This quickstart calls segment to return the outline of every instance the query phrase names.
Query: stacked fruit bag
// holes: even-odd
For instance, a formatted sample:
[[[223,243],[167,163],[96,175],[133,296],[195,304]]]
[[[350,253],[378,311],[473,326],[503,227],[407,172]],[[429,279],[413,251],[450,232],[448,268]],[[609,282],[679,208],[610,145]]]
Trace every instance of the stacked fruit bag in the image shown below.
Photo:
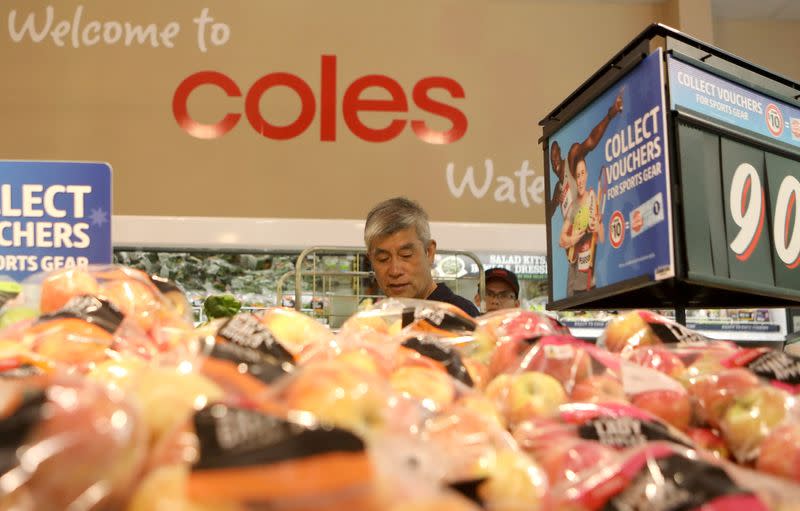
[[[667,319],[645,311],[632,311],[610,324],[604,336],[604,342],[635,363],[667,373],[682,383],[690,394],[693,411],[690,434],[718,446],[718,450],[741,464],[800,482],[800,408],[797,403],[797,395],[800,390],[800,359],[784,352],[763,348],[748,348],[704,338]]]
[[[481,398],[457,354],[418,334],[406,338],[373,329],[358,317],[337,337],[328,328],[292,310],[272,309],[261,315],[239,314],[192,329],[180,300],[171,300],[146,274],[117,267],[63,270],[27,284],[26,304],[41,309],[40,317],[19,321],[1,332],[0,459],[0,509],[162,509],[178,510],[310,509],[478,509],[478,501],[489,509],[539,509],[547,486],[541,471],[515,444],[506,430],[483,415],[492,406]],[[471,441],[473,447],[463,451],[457,438]]]
[[[726,457],[743,435],[727,422],[736,405],[727,402],[736,386],[722,376],[729,370],[744,371],[758,357],[774,357],[774,352],[745,352],[725,343],[710,344],[660,319],[652,329],[674,331],[669,349],[634,331],[615,346],[613,325],[600,342],[619,353],[575,339],[563,325],[542,314],[518,310],[499,311],[474,320],[451,305],[417,300],[383,300],[371,309],[353,315],[337,333],[297,311],[275,308],[260,314],[239,313],[192,329],[184,298],[171,284],[119,266],[59,271],[26,284],[22,305],[41,310],[38,317],[22,319],[0,332],[0,509],[145,510],[380,510],[743,509],[788,509],[800,502],[792,482],[751,469],[769,470],[769,459],[794,469],[793,396],[769,384],[761,372],[744,392],[765,388],[786,398],[780,420],[762,398],[757,451],[730,462]],[[785,456],[769,456],[771,441]],[[764,358],[762,366],[778,367]]]
[[[488,364],[490,380],[485,393],[502,415],[519,446],[541,465],[550,481],[549,507],[558,509],[790,509],[800,501],[794,484],[765,476],[725,460],[726,446],[713,430],[698,428],[693,387],[687,387],[669,357],[647,357],[637,346],[651,344],[639,330],[628,335],[629,341],[613,353],[602,347],[576,340],[554,319],[524,311],[502,311],[479,318],[473,341],[460,347]],[[697,349],[698,335],[659,318],[657,331],[674,329],[673,339],[687,349]],[[611,325],[602,342],[614,346],[615,329],[630,319],[626,316]],[[707,344],[706,349],[729,353],[738,348],[727,343]],[[784,434],[782,438],[800,448],[796,439],[790,440]],[[651,313],[641,312],[642,317],[658,317]],[[783,401],[789,411],[794,403]],[[796,461],[783,460],[796,468]],[[777,356],[767,350],[761,355]]]

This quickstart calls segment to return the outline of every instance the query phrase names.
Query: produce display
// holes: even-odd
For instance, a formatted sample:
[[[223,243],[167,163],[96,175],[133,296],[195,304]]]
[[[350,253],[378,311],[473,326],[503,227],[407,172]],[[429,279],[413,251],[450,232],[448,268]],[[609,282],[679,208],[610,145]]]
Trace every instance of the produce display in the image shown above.
[[[194,328],[187,299],[166,278],[123,266],[66,269],[23,282],[21,295],[0,310],[5,326],[0,332],[0,510],[177,510],[181,511],[308,510],[456,511],[461,510],[800,510],[800,361],[783,353],[709,340],[651,311],[632,311],[612,319],[596,345],[578,340],[559,321],[539,312],[510,309],[472,318],[446,303],[385,299],[349,318],[337,332],[296,310],[272,307],[257,314],[236,311],[238,304],[223,296],[208,303],[220,316]]]

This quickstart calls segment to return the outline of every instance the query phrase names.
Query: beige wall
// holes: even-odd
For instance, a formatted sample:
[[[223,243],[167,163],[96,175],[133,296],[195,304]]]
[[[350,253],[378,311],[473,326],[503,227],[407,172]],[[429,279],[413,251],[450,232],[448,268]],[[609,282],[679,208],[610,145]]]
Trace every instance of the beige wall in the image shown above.
[[[715,45],[770,70],[786,76],[796,81],[800,81],[800,21],[760,20],[744,20],[722,19],[716,18],[714,22]]]
[[[658,3],[494,0],[351,0],[346,2],[274,1],[137,2],[10,0],[0,6],[0,51],[6,78],[0,82],[0,155],[5,158],[109,161],[114,169],[114,213],[130,215],[177,215],[318,218],[361,218],[372,204],[390,195],[405,194],[419,199],[435,220],[516,223],[543,223],[544,204],[534,201],[535,187],[523,199],[516,173],[526,161],[534,175],[528,178],[528,186],[543,175],[539,120],[649,23],[666,20],[666,6]],[[304,134],[287,141],[268,140],[254,132],[243,115],[234,131],[214,140],[197,140],[179,128],[172,114],[172,96],[180,81],[201,70],[217,70],[236,80],[245,95],[252,82],[268,73],[280,71],[296,74],[310,85],[317,101],[316,117]],[[410,98],[415,82],[426,76],[445,76],[457,81],[465,90],[465,98],[455,99],[440,89],[431,95],[463,112],[470,122],[465,136],[456,142],[438,146],[420,141],[407,126],[396,139],[381,143],[365,142],[351,135],[341,115],[342,93],[353,80],[367,74],[384,74],[399,82],[409,99],[409,112],[399,117],[425,119],[434,129],[447,130],[448,122],[420,110]],[[109,45],[75,48],[57,46],[52,39],[12,41],[8,29],[11,12],[16,12],[18,26],[29,13],[36,13],[39,27],[47,5],[54,5],[55,22],[72,21],[78,5],[83,5],[82,29],[90,22],[180,23],[174,48]],[[337,141],[320,142],[320,56],[337,55]],[[188,110],[201,122],[214,122],[227,112],[243,112],[243,98],[230,98],[211,85],[193,93]],[[192,21],[205,6],[232,34],[228,43],[201,53],[196,44],[197,27]],[[265,97],[260,107],[274,123],[288,123],[300,112],[296,95],[277,88]],[[494,181],[481,198],[466,190],[459,198],[447,180],[447,168],[452,164],[456,183],[461,181],[468,167],[474,167],[480,184],[484,183],[486,159],[493,163]],[[364,113],[365,124],[384,127],[396,113]]]

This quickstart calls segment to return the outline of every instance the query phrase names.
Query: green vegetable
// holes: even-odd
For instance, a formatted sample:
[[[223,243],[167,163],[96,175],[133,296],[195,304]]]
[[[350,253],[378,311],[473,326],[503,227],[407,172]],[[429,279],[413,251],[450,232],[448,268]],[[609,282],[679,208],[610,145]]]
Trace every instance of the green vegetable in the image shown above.
[[[242,303],[233,296],[231,295],[213,295],[206,298],[203,305],[204,312],[209,319],[234,316],[242,307]]]

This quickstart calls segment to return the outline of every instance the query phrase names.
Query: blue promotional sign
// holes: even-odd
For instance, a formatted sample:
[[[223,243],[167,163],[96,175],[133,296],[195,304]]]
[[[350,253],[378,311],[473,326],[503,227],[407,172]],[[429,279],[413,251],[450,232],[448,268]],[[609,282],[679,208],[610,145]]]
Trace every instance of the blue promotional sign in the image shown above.
[[[25,161],[0,161],[0,250],[0,274],[19,281],[34,273],[78,265],[111,263],[112,253],[110,220],[111,214],[111,167],[104,163]]]
[[[669,56],[668,61],[668,71],[671,108],[675,108],[679,106],[727,123],[744,130],[800,148],[800,109],[724,79]]]
[[[631,279],[644,276],[657,280],[674,277],[667,140],[665,91],[661,49],[658,49],[548,139],[550,160],[550,224],[552,272],[552,299],[556,301]]]

